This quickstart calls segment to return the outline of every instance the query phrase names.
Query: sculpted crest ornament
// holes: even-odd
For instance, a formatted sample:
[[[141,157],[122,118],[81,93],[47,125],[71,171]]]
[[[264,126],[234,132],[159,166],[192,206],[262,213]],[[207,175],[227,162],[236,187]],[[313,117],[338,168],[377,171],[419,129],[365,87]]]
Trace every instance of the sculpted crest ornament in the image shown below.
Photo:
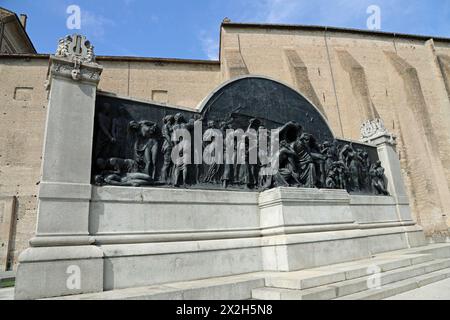
[[[73,64],[72,66],[60,61],[55,62],[53,67],[52,67],[55,72],[64,73],[76,81],[83,79],[97,81],[99,80],[99,73],[95,69],[99,69],[99,65],[95,61],[94,48],[92,44],[87,40],[85,36],[76,34],[72,35],[68,35],[59,40],[57,49],[55,55],[58,58],[63,58]],[[81,68],[82,64],[88,65],[95,68]]]
[[[372,139],[385,135],[390,137],[391,144],[395,144],[395,137],[391,134],[390,134],[386,128],[382,119],[378,118],[373,120],[368,120],[362,124],[360,129],[361,135],[361,140],[366,142],[370,142]]]
[[[58,47],[55,55],[61,57],[66,57],[71,58],[74,62],[76,61],[80,63],[88,63],[95,62],[94,49],[93,45],[87,40],[85,36],[75,34],[73,35],[69,35],[59,40]]]
[[[383,120],[379,119],[375,119],[373,120],[368,120],[361,125],[361,135],[362,139],[367,139],[379,134],[383,134],[387,133]]]

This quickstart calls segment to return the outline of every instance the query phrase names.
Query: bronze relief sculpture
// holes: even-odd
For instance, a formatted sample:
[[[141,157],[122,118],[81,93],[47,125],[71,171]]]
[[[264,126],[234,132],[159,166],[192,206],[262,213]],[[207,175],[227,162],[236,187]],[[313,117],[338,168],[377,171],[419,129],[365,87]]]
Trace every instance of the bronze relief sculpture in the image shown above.
[[[388,195],[386,180],[375,146],[334,138],[325,119],[310,102],[291,89],[271,80],[250,77],[233,82],[214,93],[198,113],[149,103],[141,103],[121,98],[98,96],[96,112],[96,137],[93,152],[93,183],[100,185],[177,187],[208,189],[261,191],[276,187],[288,187],[342,189],[358,194]]]

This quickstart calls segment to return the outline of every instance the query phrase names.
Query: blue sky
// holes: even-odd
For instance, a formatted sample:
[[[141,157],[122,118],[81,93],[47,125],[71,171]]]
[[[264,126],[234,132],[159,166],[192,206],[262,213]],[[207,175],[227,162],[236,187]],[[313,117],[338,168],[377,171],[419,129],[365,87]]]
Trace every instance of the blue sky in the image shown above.
[[[386,31],[450,37],[450,0],[267,0],[97,0],[0,0],[0,5],[17,13],[26,13],[28,17],[28,32],[39,53],[54,52],[59,37],[76,32],[86,35],[95,46],[96,55],[114,55],[206,59],[216,59],[219,42],[219,26],[224,17],[228,17],[235,22],[252,22],[320,25],[366,29],[367,9],[369,5],[378,5],[381,10],[381,30]],[[66,26],[66,21],[69,16],[66,12],[68,6],[74,4],[81,8],[81,30],[69,30]]]

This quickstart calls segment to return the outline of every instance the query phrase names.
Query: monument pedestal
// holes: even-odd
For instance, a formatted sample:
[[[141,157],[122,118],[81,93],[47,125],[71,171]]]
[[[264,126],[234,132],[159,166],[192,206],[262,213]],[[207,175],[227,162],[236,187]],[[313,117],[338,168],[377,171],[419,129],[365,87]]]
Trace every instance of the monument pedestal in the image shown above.
[[[391,197],[359,196],[350,195],[344,190],[321,190],[286,188],[278,188],[261,193],[259,200],[262,234],[262,249],[263,269],[267,271],[292,271],[360,259],[368,258],[377,253],[417,246],[426,245],[422,230],[413,221],[398,219],[395,200]]]
[[[293,271],[336,263],[368,258],[377,253],[425,245],[422,229],[412,221],[398,219],[395,198],[387,196],[354,196],[342,190],[323,190],[292,188],[277,188],[262,193],[230,191],[118,187],[94,187],[90,208],[89,232],[96,245],[104,252],[104,290],[153,285],[177,281],[184,281],[241,274],[262,271]]]
[[[16,279],[15,295],[16,299],[30,299],[99,291],[103,291],[103,253],[99,248],[92,245],[93,241],[89,237],[88,223],[91,194],[91,169],[96,90],[103,67],[95,63],[91,44],[82,36],[70,36],[60,41],[57,55],[50,57],[48,86],[49,96],[43,156],[42,175],[38,200],[38,215],[36,235],[30,242],[31,246],[20,255]]]
[[[404,183],[400,164],[399,157],[396,151],[396,137],[388,133],[383,122],[379,119],[367,122],[362,126],[371,127],[370,133],[363,134],[363,141],[376,146],[379,158],[382,165],[385,170],[385,177],[389,193],[395,200],[399,219],[407,220],[411,220],[412,218],[411,210],[409,204],[409,200]]]
[[[28,248],[20,255],[19,266],[16,278],[15,295],[16,299],[31,299],[56,296],[60,296],[103,291],[103,254],[102,250],[92,245],[86,246],[37,247]]]

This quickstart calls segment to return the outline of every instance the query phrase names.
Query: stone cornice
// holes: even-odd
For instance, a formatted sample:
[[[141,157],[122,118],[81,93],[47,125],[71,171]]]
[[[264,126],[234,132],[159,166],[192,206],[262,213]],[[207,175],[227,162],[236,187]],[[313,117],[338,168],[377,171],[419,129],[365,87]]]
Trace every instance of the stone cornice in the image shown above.
[[[56,77],[68,79],[73,81],[93,83],[93,84],[97,85],[100,80],[100,76],[103,70],[102,66],[94,62],[86,62],[78,63],[73,61],[69,58],[55,56],[51,54],[49,65],[49,77],[48,81],[46,85],[49,88],[51,84],[51,78]]]

